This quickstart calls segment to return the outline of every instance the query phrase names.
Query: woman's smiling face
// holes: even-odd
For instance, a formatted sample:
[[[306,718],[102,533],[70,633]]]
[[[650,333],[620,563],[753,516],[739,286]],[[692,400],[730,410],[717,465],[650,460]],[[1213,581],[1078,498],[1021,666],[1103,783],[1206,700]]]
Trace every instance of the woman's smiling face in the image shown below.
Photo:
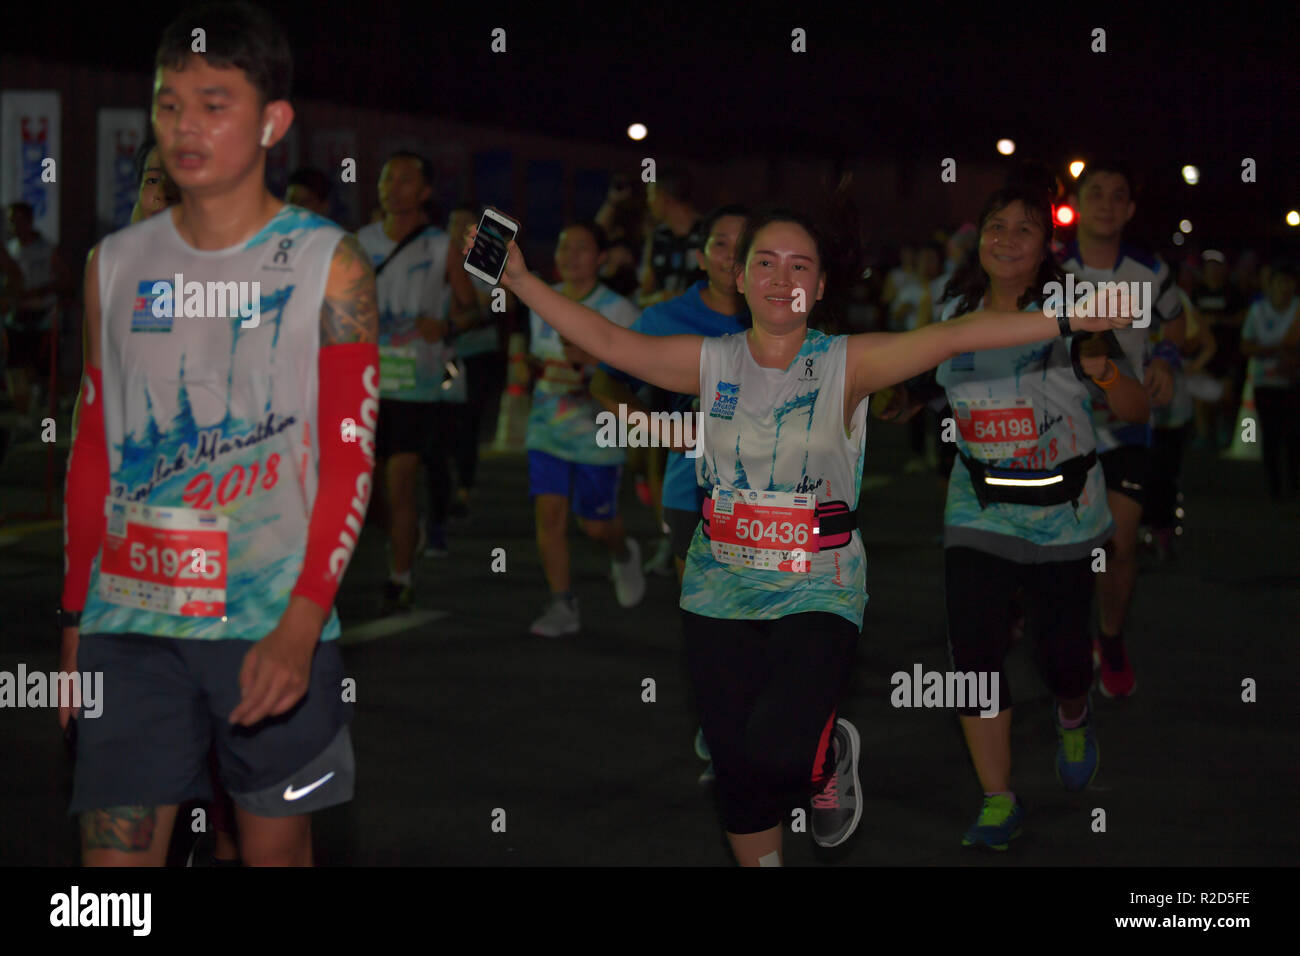
[[[747,255],[743,271],[738,278],[738,287],[745,297],[756,326],[779,330],[806,322],[814,304],[824,295],[825,281],[815,239],[798,223],[777,221],[767,224],[756,233]]]
[[[1010,281],[1034,278],[1044,258],[1045,229],[1018,199],[992,214],[985,222],[980,234],[979,251],[981,266],[991,279]]]

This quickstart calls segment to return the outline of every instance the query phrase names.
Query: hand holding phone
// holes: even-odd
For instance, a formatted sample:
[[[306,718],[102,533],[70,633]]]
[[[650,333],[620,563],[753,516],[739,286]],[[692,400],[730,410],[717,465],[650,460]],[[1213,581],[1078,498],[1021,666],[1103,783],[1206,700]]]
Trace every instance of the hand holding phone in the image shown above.
[[[631,196],[631,182],[625,177],[615,176],[611,181],[608,192],[607,199],[613,203],[617,203],[625,200]]]
[[[499,284],[501,276],[507,265],[511,245],[519,231],[519,224],[488,207],[484,212],[478,226],[471,228],[468,238],[470,244],[466,256],[464,267],[467,272],[493,285]]]

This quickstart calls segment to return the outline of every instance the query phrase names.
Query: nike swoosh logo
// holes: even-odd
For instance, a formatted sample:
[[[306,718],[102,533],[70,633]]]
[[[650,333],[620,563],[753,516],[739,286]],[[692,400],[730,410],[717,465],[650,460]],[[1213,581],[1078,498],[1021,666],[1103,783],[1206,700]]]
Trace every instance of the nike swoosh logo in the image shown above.
[[[296,791],[292,785],[287,786],[282,797],[287,801],[293,801],[301,798],[319,787],[328,781],[334,776],[334,772],[332,771],[316,781]]]

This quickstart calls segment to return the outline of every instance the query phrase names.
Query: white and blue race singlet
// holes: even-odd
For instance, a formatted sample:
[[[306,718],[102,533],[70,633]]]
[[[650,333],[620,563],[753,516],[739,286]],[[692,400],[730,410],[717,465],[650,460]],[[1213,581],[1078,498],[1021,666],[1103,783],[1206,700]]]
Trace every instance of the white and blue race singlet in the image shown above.
[[[463,359],[497,352],[500,347],[500,339],[496,317],[490,306],[496,287],[475,276],[469,275],[469,280],[479,300],[482,311],[491,321],[475,328],[457,333],[455,339],[455,348],[458,355]],[[444,297],[443,316],[449,318],[453,302],[453,296],[449,285]]]
[[[381,364],[381,395],[383,399],[417,402],[433,402],[443,400],[441,385],[444,379],[448,348],[443,342],[428,342],[421,334],[415,319],[441,317],[446,295],[446,272],[450,238],[443,229],[431,225],[425,227],[417,238],[402,249],[377,277],[376,284],[379,314],[379,344]],[[385,261],[399,244],[385,235],[382,221],[363,226],[355,235],[375,266]]]
[[[1059,339],[959,355],[939,365],[935,380],[944,388],[953,411],[957,445],[962,454],[998,468],[1052,471],[1069,459],[1086,455],[1095,448],[1091,390],[1075,373],[1066,340]],[[1071,502],[1045,506],[992,502],[982,509],[964,461],[956,456],[948,485],[944,522],[944,547],[970,547],[1027,565],[1087,557],[1110,537],[1112,527],[1101,462],[1092,464],[1076,510]],[[951,298],[945,306],[941,322],[957,318],[960,300]],[[1024,311],[1041,312],[1041,305],[1033,302]]]
[[[104,416],[109,457],[111,513],[142,504],[160,515],[185,512],[202,524],[227,526],[225,552],[212,558],[225,576],[225,611],[221,616],[188,616],[111,602],[113,575],[100,576],[115,531],[111,517],[106,541],[93,563],[82,627],[84,633],[132,633],[179,638],[259,640],[278,624],[301,572],[318,481],[319,440],[317,416],[320,313],[333,254],[344,232],[331,221],[287,204],[251,239],[230,248],[209,251],[192,249],[179,235],[168,212],[105,237],[98,252]],[[158,315],[159,283],[172,284],[179,273],[186,288],[205,289],[182,314]],[[258,324],[250,326],[233,304],[242,284],[250,295],[260,289]],[[321,635],[324,641],[339,636],[338,616],[332,610]],[[214,293],[220,287],[226,297],[226,308],[209,309]],[[147,565],[144,548],[138,556],[142,569]],[[146,557],[157,569],[156,551]]]
[[[1279,312],[1268,298],[1257,300],[1249,308],[1242,330],[1242,341],[1251,341],[1262,347],[1276,347],[1285,340],[1300,311],[1300,297],[1294,297],[1284,310]],[[1296,379],[1283,373],[1281,357],[1276,356],[1267,358],[1257,356],[1250,358],[1249,369],[1255,386],[1286,388],[1296,386]]]
[[[763,368],[753,359],[745,332],[702,340],[700,390],[702,420],[696,471],[699,484],[711,488],[814,494],[818,503],[840,500],[856,510],[864,461],[867,400],[861,401],[847,423],[844,419],[848,336],[829,336],[812,328],[788,369]],[[797,574],[721,563],[715,557],[700,523],[687,554],[680,608],[707,617],[738,620],[768,620],[806,612],[832,612],[861,627],[866,603],[866,559],[860,535],[855,529],[847,546],[810,554],[808,573]]]
[[[34,288],[50,284],[55,278],[53,263],[55,246],[39,234],[33,242],[24,246],[15,235],[6,242],[6,250],[22,272],[24,288]],[[57,293],[51,292],[41,297],[39,311],[41,316],[39,322],[29,326],[20,326],[17,320],[17,314],[12,312],[5,316],[5,323],[13,328],[26,328],[39,331],[48,331],[56,314],[58,303]]]
[[[574,368],[567,360],[558,333],[535,312],[530,310],[530,353],[547,363],[534,388],[525,444],[529,451],[540,451],[570,462],[595,465],[619,465],[626,459],[625,449],[616,446],[602,447],[597,440],[599,429],[597,415],[606,409],[590,394],[587,373]],[[580,304],[598,312],[607,319],[625,328],[630,328],[640,313],[635,305],[606,286],[598,284]],[[557,284],[551,288],[559,292],[564,286]]]
[[[1173,394],[1169,403],[1162,406],[1154,406],[1152,410],[1152,424],[1157,429],[1179,429],[1193,419],[1194,411],[1193,399],[1189,389],[1188,374],[1181,366],[1173,371]],[[1181,314],[1185,319],[1185,331],[1186,341],[1193,341],[1198,333],[1198,324],[1193,307],[1188,296],[1182,289],[1174,286],[1180,303]],[[1169,341],[1167,324],[1161,328],[1154,343]]]
[[[1116,331],[1115,336],[1139,381],[1143,378],[1150,355],[1151,342],[1158,334],[1160,326],[1177,318],[1182,313],[1172,270],[1162,260],[1127,245],[1122,246],[1116,263],[1109,269],[1099,269],[1085,266],[1076,240],[1065,246],[1062,265],[1065,271],[1074,274],[1076,281],[1103,282],[1150,282],[1151,295],[1149,328],[1129,328]],[[1094,402],[1093,413],[1099,455],[1126,445],[1150,446],[1152,437],[1152,418],[1146,424],[1125,422],[1115,415],[1103,398]]]

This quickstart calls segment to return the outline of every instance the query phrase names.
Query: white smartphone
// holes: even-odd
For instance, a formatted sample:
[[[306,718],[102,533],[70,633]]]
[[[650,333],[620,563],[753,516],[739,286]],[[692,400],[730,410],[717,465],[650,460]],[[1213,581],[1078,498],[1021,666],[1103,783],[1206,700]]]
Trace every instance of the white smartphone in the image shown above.
[[[475,242],[465,259],[464,267],[467,272],[493,285],[498,284],[506,263],[508,243],[515,239],[519,230],[518,224],[489,208],[485,210],[480,221]]]

